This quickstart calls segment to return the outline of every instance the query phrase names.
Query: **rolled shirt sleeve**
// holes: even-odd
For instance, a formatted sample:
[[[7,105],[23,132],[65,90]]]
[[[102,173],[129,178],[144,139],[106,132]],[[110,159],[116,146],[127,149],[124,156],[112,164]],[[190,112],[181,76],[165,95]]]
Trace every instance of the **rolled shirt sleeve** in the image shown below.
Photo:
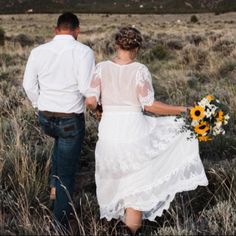
[[[79,75],[78,78],[79,78],[78,82],[78,86],[80,93],[84,96],[86,96],[87,91],[89,88],[91,83],[95,68],[95,59],[93,51],[91,49],[87,49],[86,52],[80,55],[78,66],[78,71]]]
[[[33,51],[32,51],[29,57],[27,62],[25,71],[24,76],[23,83],[23,87],[29,99],[32,103],[32,106],[36,109],[39,95],[39,87],[37,70],[35,61],[33,53]]]
[[[100,64],[97,64],[93,75],[92,78],[89,89],[88,89],[86,93],[86,97],[94,97],[92,96],[96,97],[97,102],[100,102],[101,88],[101,68]]]

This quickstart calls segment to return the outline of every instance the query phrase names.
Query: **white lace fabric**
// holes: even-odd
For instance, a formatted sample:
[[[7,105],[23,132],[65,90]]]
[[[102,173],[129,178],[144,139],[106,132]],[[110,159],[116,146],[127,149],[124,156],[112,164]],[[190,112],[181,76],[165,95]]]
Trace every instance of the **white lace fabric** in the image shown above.
[[[154,222],[157,216],[161,217],[164,210],[168,210],[171,202],[175,198],[176,193],[184,191],[188,191],[196,189],[200,185],[204,185],[204,186],[208,184],[204,171],[202,164],[198,159],[198,156],[196,156],[194,161],[185,163],[182,168],[178,169],[177,168],[164,178],[157,180],[153,180],[142,189],[137,189],[131,193],[123,195],[113,199],[113,201],[108,204],[102,204],[103,200],[100,200],[100,210],[101,214],[100,218],[104,218],[111,220],[112,218],[124,220],[124,210],[129,207],[137,210],[142,211],[142,218],[147,219]]]
[[[151,105],[154,101],[154,93],[151,76],[149,71],[146,66],[140,63],[136,62],[126,65],[120,65],[115,63],[111,61],[105,61],[97,64],[95,72],[89,89],[86,94],[86,98],[87,97],[95,96],[98,102],[101,99],[103,106],[123,106],[141,106],[142,108],[146,105]]]

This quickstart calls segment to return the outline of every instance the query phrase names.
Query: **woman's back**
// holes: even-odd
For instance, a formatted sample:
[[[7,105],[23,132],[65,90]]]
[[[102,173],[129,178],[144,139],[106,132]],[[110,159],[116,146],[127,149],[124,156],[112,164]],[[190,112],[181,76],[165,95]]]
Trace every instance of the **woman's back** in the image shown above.
[[[95,92],[96,89],[97,98],[101,95],[101,101],[104,106],[139,106],[150,105],[154,101],[154,97],[152,85],[151,80],[151,76],[146,66],[140,63],[135,62],[128,64],[121,65],[108,60],[109,61],[104,61],[98,64],[96,70],[91,86]]]

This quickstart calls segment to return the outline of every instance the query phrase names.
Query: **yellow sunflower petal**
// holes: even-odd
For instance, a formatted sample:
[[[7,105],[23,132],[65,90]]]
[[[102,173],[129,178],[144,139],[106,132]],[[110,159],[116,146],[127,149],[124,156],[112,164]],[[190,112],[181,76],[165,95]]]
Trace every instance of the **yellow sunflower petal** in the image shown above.
[[[200,124],[196,126],[195,127],[194,129],[195,133],[200,134],[198,135],[203,135],[207,132],[209,131],[210,127],[209,123],[204,121],[202,122],[200,122]]]
[[[201,142],[204,142],[212,140],[213,139],[208,136],[200,136],[199,138],[198,136],[198,140]]]
[[[221,110],[217,112],[219,113],[216,114],[216,117],[217,121],[221,121],[221,123],[224,119],[224,112]]]
[[[193,107],[190,111],[190,115],[193,121],[194,120],[199,120],[205,117],[204,110],[204,108],[200,106],[197,106]]]
[[[209,100],[207,101],[211,101],[214,100],[214,96],[210,95],[209,95],[205,97]]]

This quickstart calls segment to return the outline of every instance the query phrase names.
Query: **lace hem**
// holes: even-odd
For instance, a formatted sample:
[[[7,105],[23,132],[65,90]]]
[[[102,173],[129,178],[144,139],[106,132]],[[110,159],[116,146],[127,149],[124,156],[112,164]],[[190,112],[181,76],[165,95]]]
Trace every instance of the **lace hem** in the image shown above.
[[[132,193],[126,194],[118,199],[114,200],[108,205],[100,205],[100,218],[105,218],[110,221],[113,218],[123,220],[124,214],[124,210],[129,207],[143,212],[143,219],[147,219],[151,221],[155,221],[155,218],[162,215],[163,211],[168,209],[172,200],[174,199],[176,193],[186,191],[194,190],[200,185],[205,187],[208,183],[201,161],[197,162],[187,163],[183,169],[179,169],[174,171],[170,174],[164,179],[149,185],[142,189],[142,191],[138,190]],[[189,171],[190,177],[186,178],[185,174]],[[195,171],[191,168],[196,167]],[[194,159],[199,161],[199,158]]]

